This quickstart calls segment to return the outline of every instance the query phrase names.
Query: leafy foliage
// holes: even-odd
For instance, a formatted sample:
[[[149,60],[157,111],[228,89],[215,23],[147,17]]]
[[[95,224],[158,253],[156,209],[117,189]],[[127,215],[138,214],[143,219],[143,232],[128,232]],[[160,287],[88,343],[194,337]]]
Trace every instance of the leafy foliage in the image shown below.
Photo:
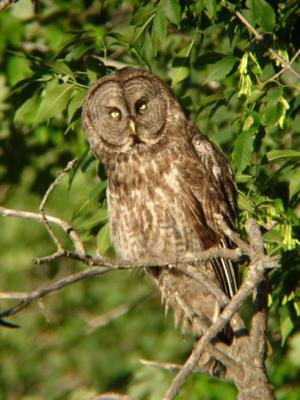
[[[105,197],[106,179],[103,172],[90,155],[82,132],[80,108],[88,86],[98,78],[120,67],[135,66],[149,69],[169,83],[190,116],[202,131],[224,149],[234,169],[239,192],[240,222],[241,233],[246,219],[253,216],[262,224],[268,253],[281,255],[282,269],[270,273],[270,352],[268,371],[279,399],[295,399],[300,397],[299,353],[300,349],[299,331],[300,301],[298,284],[300,276],[299,238],[300,145],[300,100],[299,83],[300,57],[292,59],[299,46],[300,7],[298,0],[198,1],[163,0],[155,1],[122,0],[102,1],[40,1],[37,16],[29,0],[20,0],[0,13],[0,140],[1,202],[12,208],[36,210],[42,195],[57,173],[71,158],[80,157],[79,165],[68,181],[52,195],[47,212],[69,220],[85,241],[89,250],[114,255],[109,238]],[[191,346],[190,341],[182,342],[170,319],[164,320],[158,297],[147,298],[152,285],[138,276],[115,273],[110,276],[80,283],[46,299],[42,309],[46,319],[33,307],[17,318],[23,329],[16,331],[1,331],[0,398],[61,399],[89,398],[99,392],[113,389],[131,393],[141,399],[159,399],[170,378],[167,374],[138,365],[139,357],[181,362]],[[44,230],[30,222],[1,219],[1,290],[30,290],[54,278],[83,267],[67,261],[41,268],[32,266],[31,258],[53,251]],[[182,398],[196,399],[205,392],[206,398],[217,399],[234,398],[234,391],[228,384],[216,391],[210,381],[197,377],[186,386]],[[143,299],[128,314],[86,335],[86,321],[113,308],[138,298]],[[256,40],[235,12],[240,12],[262,38]],[[278,74],[293,59],[292,68]],[[1,307],[9,305],[2,300]]]

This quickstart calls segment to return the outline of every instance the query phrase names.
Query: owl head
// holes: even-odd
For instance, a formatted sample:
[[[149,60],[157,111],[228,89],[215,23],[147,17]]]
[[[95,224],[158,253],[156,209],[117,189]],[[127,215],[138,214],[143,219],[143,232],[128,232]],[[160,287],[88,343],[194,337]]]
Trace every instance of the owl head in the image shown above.
[[[159,78],[146,71],[137,69],[133,70],[125,69],[104,77],[96,82],[89,90],[83,105],[83,118],[84,128],[92,151],[96,157],[103,160],[105,154],[120,153],[126,153],[137,148],[148,148],[160,142],[167,133],[167,128],[184,115],[180,107],[170,90]]]

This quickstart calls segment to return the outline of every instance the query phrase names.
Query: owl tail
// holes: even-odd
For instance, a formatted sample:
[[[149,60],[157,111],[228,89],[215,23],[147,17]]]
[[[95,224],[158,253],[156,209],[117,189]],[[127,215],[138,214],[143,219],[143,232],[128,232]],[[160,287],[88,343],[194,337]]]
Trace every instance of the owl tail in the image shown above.
[[[173,309],[176,328],[181,322],[181,330],[184,335],[191,332],[197,341],[202,336],[218,317],[221,311],[219,304],[214,296],[200,283],[172,267],[167,268],[151,267],[146,270],[151,276],[159,287],[161,292],[162,299],[166,312],[169,308]],[[212,357],[208,352],[204,352],[200,360],[202,368],[208,369],[214,376],[224,377],[226,368],[218,361]],[[233,337],[233,330],[229,324],[215,339],[230,344]]]

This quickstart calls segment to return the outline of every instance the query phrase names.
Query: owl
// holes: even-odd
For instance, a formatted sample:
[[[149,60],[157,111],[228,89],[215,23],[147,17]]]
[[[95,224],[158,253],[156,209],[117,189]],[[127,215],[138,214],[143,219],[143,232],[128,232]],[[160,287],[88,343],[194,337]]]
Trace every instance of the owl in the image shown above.
[[[235,188],[231,170],[223,155],[195,126],[186,116],[177,100],[167,85],[156,76],[146,71],[137,69],[131,70],[125,69],[100,79],[90,88],[84,102],[83,111],[84,128],[91,150],[95,157],[104,163],[108,179],[107,197],[111,237],[119,255],[126,260],[165,259],[179,259],[186,254],[190,254],[214,247],[234,247],[219,225],[218,216],[222,216],[231,229],[235,230],[236,204]],[[176,323],[180,322],[184,332],[191,331],[196,338],[200,337],[219,316],[221,309],[216,299],[201,282],[179,271],[172,265],[166,267],[158,266],[145,269],[158,285],[165,305],[173,309]],[[237,273],[230,261],[220,258],[205,262],[194,262],[190,264],[195,270],[199,269],[205,276],[216,284],[231,298],[237,290]],[[228,330],[224,341],[229,340]]]

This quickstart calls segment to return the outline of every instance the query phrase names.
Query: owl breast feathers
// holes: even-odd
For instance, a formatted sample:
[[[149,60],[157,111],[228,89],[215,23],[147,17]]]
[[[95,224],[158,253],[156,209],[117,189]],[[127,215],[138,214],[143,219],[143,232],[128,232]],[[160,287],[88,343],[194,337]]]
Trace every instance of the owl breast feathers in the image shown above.
[[[108,205],[111,234],[114,244],[121,257],[134,260],[152,258],[178,257],[213,247],[233,247],[218,225],[218,215],[222,216],[232,230],[235,226],[236,200],[232,174],[227,162],[217,148],[188,120],[170,89],[157,77],[143,70],[123,70],[99,80],[89,91],[84,103],[83,116],[84,128],[93,154],[104,163],[108,178]],[[200,337],[219,315],[220,307],[214,296],[199,282],[173,268],[158,268],[147,269],[159,287],[166,305],[173,308],[176,321],[182,320],[183,330],[191,329],[196,337]],[[220,287],[230,298],[237,291],[237,281],[235,268],[229,261],[221,258],[206,262],[196,262],[192,264]]]

